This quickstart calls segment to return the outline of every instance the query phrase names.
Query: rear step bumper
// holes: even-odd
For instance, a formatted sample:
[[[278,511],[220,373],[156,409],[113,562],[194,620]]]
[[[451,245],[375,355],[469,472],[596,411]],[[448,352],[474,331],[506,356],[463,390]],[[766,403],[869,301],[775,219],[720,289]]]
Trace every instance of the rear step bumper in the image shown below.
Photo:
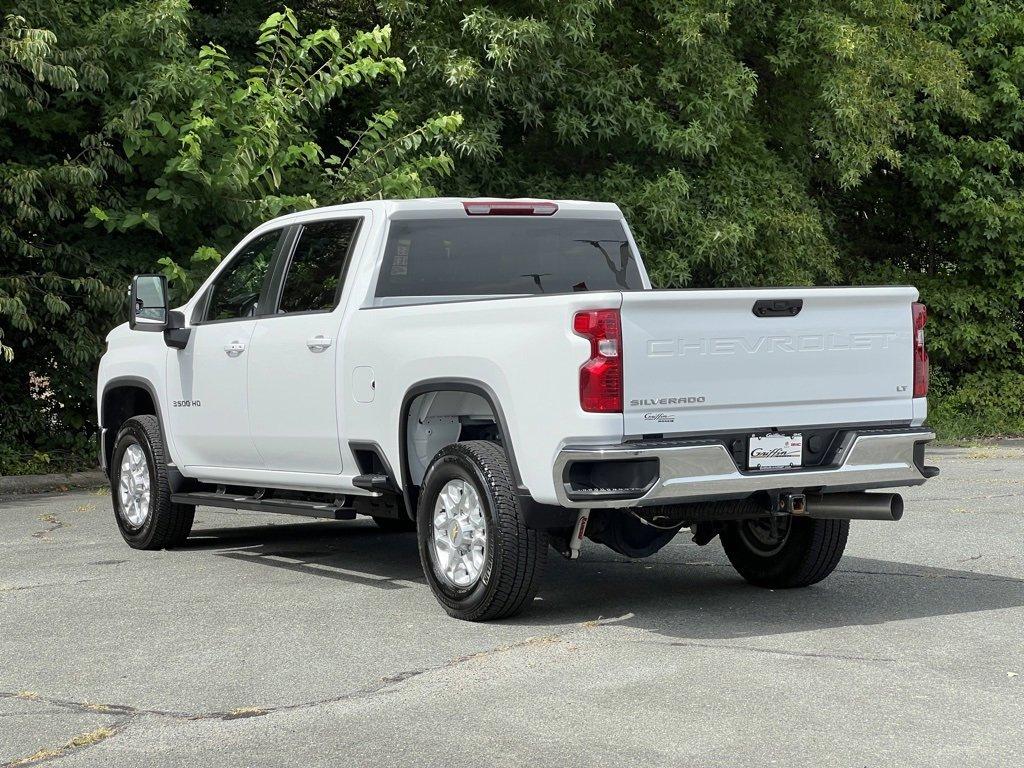
[[[714,438],[666,439],[616,445],[566,447],[558,455],[554,467],[555,491],[561,506],[572,508],[611,508],[741,498],[763,491],[846,491],[918,485],[938,473],[938,468],[924,466],[924,445],[936,436],[928,428],[906,428],[892,429],[851,429],[843,432],[828,465],[773,471],[747,471],[740,469],[723,440]],[[620,480],[612,487],[584,488],[575,480],[589,472],[597,479],[605,475]]]

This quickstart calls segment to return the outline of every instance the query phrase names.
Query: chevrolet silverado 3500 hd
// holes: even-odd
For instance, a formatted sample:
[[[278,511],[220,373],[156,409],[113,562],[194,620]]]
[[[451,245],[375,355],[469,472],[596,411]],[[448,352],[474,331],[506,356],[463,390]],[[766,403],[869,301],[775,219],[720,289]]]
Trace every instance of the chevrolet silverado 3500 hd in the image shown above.
[[[900,495],[867,491],[920,484],[938,472],[924,462],[928,362],[924,344],[925,310],[914,287],[762,288],[735,290],[653,290],[636,245],[617,205],[577,201],[424,199],[351,204],[301,212],[267,222],[245,237],[184,306],[169,310],[164,278],[140,274],[132,284],[129,322],[112,330],[97,376],[102,462],[109,475],[117,526],[130,547],[169,548],[186,541],[197,504],[342,519],[368,514],[386,531],[415,530],[426,580],[447,613],[463,619],[484,620],[512,614],[533,599],[550,546],[572,559],[585,536],[631,558],[651,555],[686,528],[702,546],[718,536],[733,566],[748,582],[769,587],[803,587],[827,577],[842,556],[851,519],[899,520],[903,507]]]

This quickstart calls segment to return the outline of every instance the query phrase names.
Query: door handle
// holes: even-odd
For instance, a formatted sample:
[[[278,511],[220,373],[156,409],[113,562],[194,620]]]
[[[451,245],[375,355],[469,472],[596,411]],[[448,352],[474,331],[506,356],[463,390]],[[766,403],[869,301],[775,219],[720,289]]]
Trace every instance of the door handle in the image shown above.
[[[756,317],[793,317],[800,313],[803,305],[803,299],[773,299],[771,300],[758,300],[754,303],[752,311]]]
[[[238,341],[232,341],[232,342],[224,346],[224,350],[230,357],[238,357],[245,349],[245,344]]]
[[[317,335],[306,340],[306,345],[312,352],[322,352],[329,348],[333,344],[333,339],[322,335]]]

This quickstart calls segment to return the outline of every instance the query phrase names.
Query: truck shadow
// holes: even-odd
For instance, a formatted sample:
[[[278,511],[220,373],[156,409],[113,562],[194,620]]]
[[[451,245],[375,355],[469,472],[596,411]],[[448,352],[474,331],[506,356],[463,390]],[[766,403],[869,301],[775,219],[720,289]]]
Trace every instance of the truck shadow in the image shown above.
[[[409,582],[425,583],[420,565],[415,535],[384,532],[367,520],[356,523],[337,523],[333,521],[323,521],[222,528],[195,529],[182,550],[216,550],[217,556],[282,570],[387,590],[411,588]]]
[[[1024,579],[846,555],[830,578],[808,589],[772,591],[754,587],[739,579],[716,543],[702,549],[683,543],[671,545],[652,559],[628,560],[590,543],[579,562],[569,563],[551,552],[539,596],[525,613],[503,623],[546,630],[605,618],[670,637],[693,641],[766,636],[1023,607]],[[255,565],[386,590],[420,589],[423,601],[432,601],[420,568],[415,535],[382,532],[369,522],[339,523],[321,521],[196,530],[184,549],[209,550],[218,556]]]
[[[736,574],[720,549],[713,545],[701,550],[686,545],[666,548],[662,556],[652,560],[607,559],[587,563],[576,572],[571,563],[552,561],[540,596],[529,614],[511,621],[530,624],[583,622],[601,617],[627,617],[615,623],[642,628],[669,637],[692,640],[715,640],[770,636],[832,628],[838,628],[1024,607],[1024,579],[851,556],[844,557],[835,573],[822,582],[806,589],[768,590],[747,584]]]

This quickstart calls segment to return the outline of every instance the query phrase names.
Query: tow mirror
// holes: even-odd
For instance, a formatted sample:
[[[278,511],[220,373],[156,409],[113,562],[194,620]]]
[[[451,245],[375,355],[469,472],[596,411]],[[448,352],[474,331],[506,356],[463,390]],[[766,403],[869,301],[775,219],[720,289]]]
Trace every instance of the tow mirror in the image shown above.
[[[167,327],[168,317],[168,297],[166,276],[151,274],[136,275],[132,281],[130,294],[129,325],[132,330],[149,331],[162,331]]]

